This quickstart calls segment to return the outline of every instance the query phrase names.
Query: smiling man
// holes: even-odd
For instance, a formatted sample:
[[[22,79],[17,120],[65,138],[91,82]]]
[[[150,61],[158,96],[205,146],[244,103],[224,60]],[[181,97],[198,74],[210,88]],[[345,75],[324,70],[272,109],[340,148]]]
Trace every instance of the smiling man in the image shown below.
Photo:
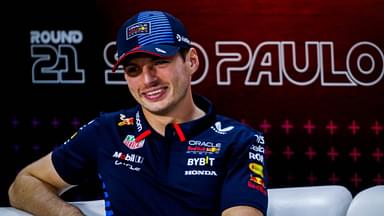
[[[265,141],[261,133],[231,118],[216,114],[213,105],[207,98],[192,93],[191,84],[192,77],[199,67],[199,55],[192,45],[184,25],[175,17],[165,11],[143,11],[138,13],[124,23],[118,31],[117,40],[118,59],[113,70],[122,66],[129,90],[138,103],[137,107],[102,114],[80,128],[78,132],[63,144],[44,157],[25,167],[16,177],[9,190],[10,205],[38,215],[83,215],[79,209],[60,199],[60,193],[75,185],[80,185],[91,176],[97,174],[102,182],[104,193],[106,215],[165,216],[181,215],[186,216],[265,216],[268,202],[267,189],[267,174],[264,157]]]

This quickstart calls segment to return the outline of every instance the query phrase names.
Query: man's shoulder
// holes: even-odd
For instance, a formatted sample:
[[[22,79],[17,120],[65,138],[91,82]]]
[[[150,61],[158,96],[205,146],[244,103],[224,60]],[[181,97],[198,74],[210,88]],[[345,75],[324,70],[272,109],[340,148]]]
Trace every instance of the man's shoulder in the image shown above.
[[[118,110],[110,111],[106,111],[100,112],[99,118],[109,119],[116,119],[117,117],[120,118],[132,116],[134,116],[137,111],[137,107],[133,107],[131,108],[122,109]]]
[[[230,144],[236,149],[244,149],[244,148],[248,149],[251,145],[255,143],[260,144],[264,144],[264,133],[254,128],[250,125],[230,117],[222,115],[216,115],[216,120],[211,129],[216,133],[222,135],[220,138],[224,143]]]
[[[227,130],[232,130],[235,132],[247,133],[253,136],[255,134],[261,134],[263,133],[252,126],[246,123],[236,119],[235,118],[223,115],[217,115],[215,125],[213,125],[217,128],[227,128]]]

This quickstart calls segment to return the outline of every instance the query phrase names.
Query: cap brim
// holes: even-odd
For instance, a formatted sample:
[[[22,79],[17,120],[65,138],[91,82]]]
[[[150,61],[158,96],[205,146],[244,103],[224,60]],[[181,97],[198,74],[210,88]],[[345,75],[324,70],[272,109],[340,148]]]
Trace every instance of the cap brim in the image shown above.
[[[169,45],[154,44],[149,45],[141,46],[140,46],[130,50],[121,55],[115,64],[113,65],[112,72],[116,72],[115,71],[120,64],[129,56],[134,55],[132,54],[142,53],[160,57],[172,57],[176,55],[180,48],[181,47]]]

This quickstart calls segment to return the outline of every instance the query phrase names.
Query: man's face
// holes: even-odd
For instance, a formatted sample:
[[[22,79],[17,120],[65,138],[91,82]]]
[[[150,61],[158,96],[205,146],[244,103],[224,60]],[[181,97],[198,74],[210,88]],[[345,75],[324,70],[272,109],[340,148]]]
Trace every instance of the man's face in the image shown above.
[[[183,109],[182,102],[190,90],[192,72],[179,53],[175,57],[165,58],[156,57],[149,55],[143,54],[141,55],[135,56],[124,63],[125,78],[127,82],[131,94],[144,109],[152,113],[160,115],[165,115],[170,113],[176,109]]]

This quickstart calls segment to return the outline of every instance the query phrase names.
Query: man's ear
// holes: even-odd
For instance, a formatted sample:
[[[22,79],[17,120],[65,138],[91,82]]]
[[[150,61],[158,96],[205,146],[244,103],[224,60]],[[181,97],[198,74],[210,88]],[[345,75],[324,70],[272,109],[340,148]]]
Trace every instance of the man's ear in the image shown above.
[[[199,61],[198,54],[196,49],[192,47],[189,51],[188,55],[186,56],[188,56],[186,60],[188,61],[188,65],[191,69],[192,73],[193,73],[198,69],[199,65]]]

